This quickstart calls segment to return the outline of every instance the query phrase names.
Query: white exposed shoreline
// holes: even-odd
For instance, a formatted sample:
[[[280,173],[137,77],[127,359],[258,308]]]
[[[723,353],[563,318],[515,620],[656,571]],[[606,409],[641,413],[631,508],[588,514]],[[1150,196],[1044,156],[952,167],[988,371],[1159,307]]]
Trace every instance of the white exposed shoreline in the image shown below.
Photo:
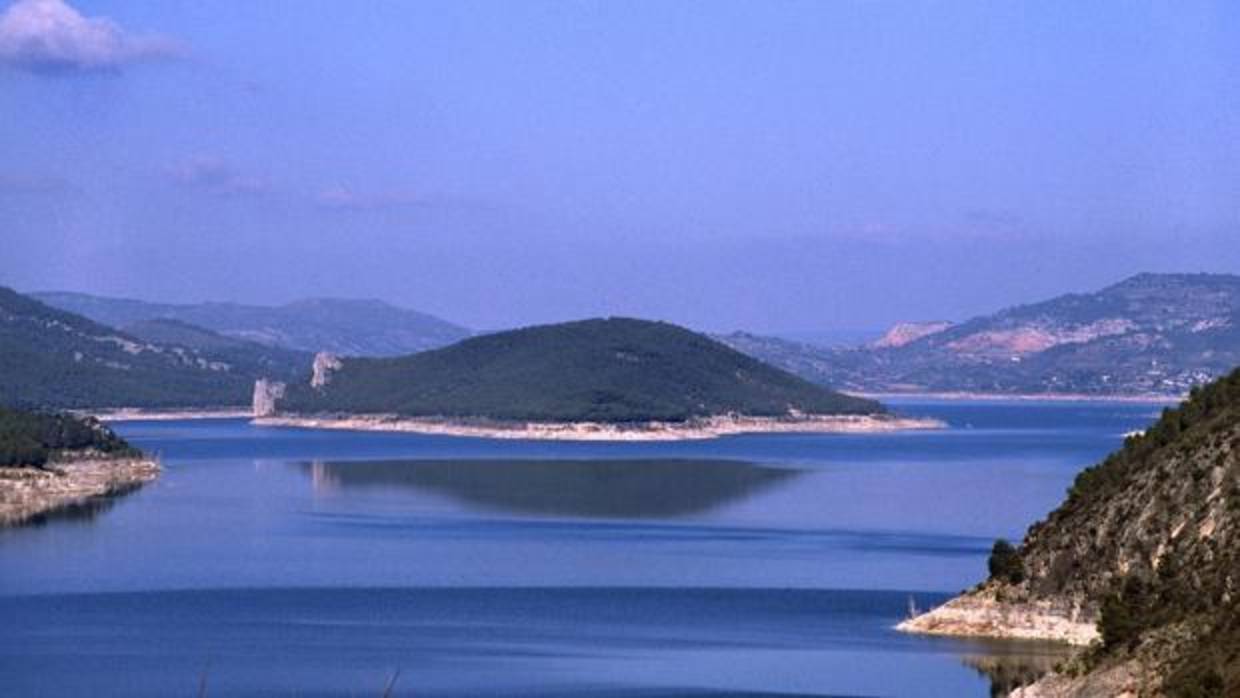
[[[161,469],[158,461],[148,458],[107,458],[87,455],[73,457],[38,468],[0,468],[0,527],[20,524],[39,515],[140,486],[158,477]]]
[[[795,417],[766,417],[720,416],[696,419],[684,422],[647,422],[627,424],[592,422],[549,422],[475,423],[437,418],[413,418],[394,415],[307,416],[303,415],[274,415],[254,419],[253,423],[261,426],[368,431],[385,431],[483,438],[591,441],[666,441],[708,439],[731,435],[754,433],[872,433],[946,428],[946,424],[936,419],[897,417],[882,415],[807,415]]]
[[[249,407],[237,407],[235,408],[203,409],[171,409],[121,408],[86,410],[74,410],[73,413],[83,416],[92,416],[104,422],[133,421],[164,421],[198,419],[225,419],[248,418],[254,415]]]
[[[1087,646],[1099,637],[1096,623],[1076,609],[1059,608],[1048,602],[1011,602],[998,600],[993,593],[983,590],[963,594],[929,611],[903,621],[896,626],[897,630],[908,633],[947,636],[1056,641],[1078,646]]]
[[[924,399],[950,401],[1025,402],[1101,402],[1155,404],[1176,404],[1187,398],[1187,394],[1178,395],[1162,394],[1131,394],[1107,395],[1076,393],[1012,393],[938,392],[864,392],[846,391],[851,395],[873,399]]]

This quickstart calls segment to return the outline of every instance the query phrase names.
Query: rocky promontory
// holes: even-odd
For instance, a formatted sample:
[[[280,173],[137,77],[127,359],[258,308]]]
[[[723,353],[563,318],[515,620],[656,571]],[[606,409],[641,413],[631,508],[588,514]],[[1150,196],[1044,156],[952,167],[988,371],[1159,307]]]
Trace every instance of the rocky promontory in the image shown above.
[[[155,460],[147,458],[116,458],[102,457],[98,454],[82,454],[78,456],[69,456],[57,462],[40,467],[0,468],[0,526],[20,525],[38,516],[131,491],[157,478],[161,470],[160,466]]]
[[[1081,698],[1124,695],[1187,698],[1240,696],[1240,374],[1239,370],[1197,390],[1177,408],[1169,409],[1148,430],[1127,437],[1122,448],[1077,476],[1065,502],[1043,521],[1033,525],[1018,548],[997,542],[990,560],[990,578],[975,589],[899,626],[901,630],[923,633],[1057,640],[1087,646],[1077,657],[1037,682],[1012,694],[1027,697]]]

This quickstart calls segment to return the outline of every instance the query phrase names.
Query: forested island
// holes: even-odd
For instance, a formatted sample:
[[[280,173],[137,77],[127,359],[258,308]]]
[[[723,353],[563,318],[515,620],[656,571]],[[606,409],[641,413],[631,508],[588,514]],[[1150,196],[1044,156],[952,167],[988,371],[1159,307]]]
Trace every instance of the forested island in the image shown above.
[[[475,337],[442,349],[397,358],[344,358],[320,355],[309,379],[288,385],[263,383],[256,394],[256,414],[268,423],[347,428],[376,428],[481,435],[555,438],[707,436],[746,431],[841,431],[934,425],[893,416],[878,402],[831,391],[743,354],[702,335],[667,323],[625,318],[607,318],[532,327]]]

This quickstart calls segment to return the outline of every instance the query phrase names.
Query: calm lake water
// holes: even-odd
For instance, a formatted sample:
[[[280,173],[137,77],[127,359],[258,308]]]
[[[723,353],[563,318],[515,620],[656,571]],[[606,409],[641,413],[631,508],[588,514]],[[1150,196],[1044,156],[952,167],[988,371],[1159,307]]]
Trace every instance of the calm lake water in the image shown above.
[[[1076,472],[1119,445],[1125,432],[1149,424],[1159,408],[1140,404],[899,402],[900,411],[946,419],[951,430],[884,435],[771,435],[676,443],[554,443],[256,428],[240,420],[123,423],[117,429],[137,446],[162,454],[166,472],[157,483],[98,508],[0,534],[0,695],[194,696],[205,695],[380,695],[390,680],[396,696],[989,696],[992,676],[1051,664],[1056,652],[1044,646],[911,637],[892,632],[912,601],[924,608],[983,578],[988,547],[997,536],[1014,539],[1059,502]]]

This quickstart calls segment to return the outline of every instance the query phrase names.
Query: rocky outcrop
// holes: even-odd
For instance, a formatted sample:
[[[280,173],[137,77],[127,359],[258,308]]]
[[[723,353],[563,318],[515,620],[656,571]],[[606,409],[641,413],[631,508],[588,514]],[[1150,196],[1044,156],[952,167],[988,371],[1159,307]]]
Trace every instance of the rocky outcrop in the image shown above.
[[[312,368],[311,386],[315,388],[321,388],[325,386],[330,382],[333,372],[339,370],[343,365],[338,356],[328,352],[320,352],[315,355]]]
[[[110,458],[89,454],[79,454],[66,457],[56,463],[39,468],[13,467],[0,468],[0,526],[20,525],[39,516],[132,490],[158,477],[161,467],[156,461],[146,458]]]
[[[255,382],[252,403],[253,417],[265,417],[273,415],[277,412],[277,401],[284,396],[286,389],[286,383],[264,379],[260,379]]]
[[[945,321],[935,321],[931,322],[911,322],[899,323],[893,326],[881,337],[870,345],[875,348],[891,348],[903,346],[917,340],[943,331],[951,327],[953,323]]]
[[[1096,618],[1077,606],[1065,606],[1046,599],[1017,601],[1002,598],[1003,585],[987,585],[952,600],[928,612],[902,622],[896,629],[906,632],[923,634],[1056,641],[1081,646],[1088,645],[1098,638]]]

